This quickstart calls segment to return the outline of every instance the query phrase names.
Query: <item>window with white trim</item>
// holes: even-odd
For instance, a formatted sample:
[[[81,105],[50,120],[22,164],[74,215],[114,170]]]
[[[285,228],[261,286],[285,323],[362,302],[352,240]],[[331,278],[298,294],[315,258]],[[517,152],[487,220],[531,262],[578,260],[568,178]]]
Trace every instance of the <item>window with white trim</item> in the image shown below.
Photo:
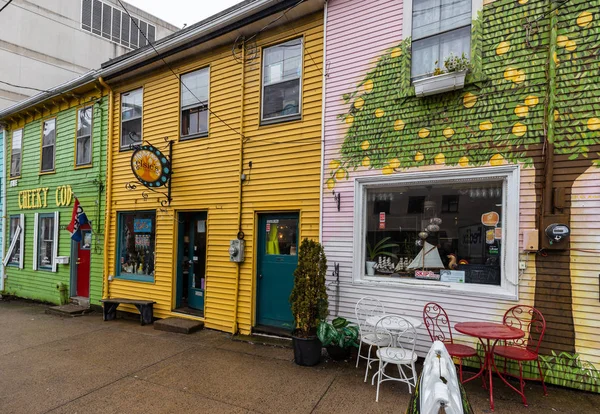
[[[261,117],[262,121],[296,119],[301,115],[302,46],[303,47],[302,37],[263,49],[262,78],[262,98]]]
[[[13,266],[23,268],[24,235],[23,233],[24,227],[24,217],[23,213],[18,215],[11,215],[9,221],[9,247],[6,255],[4,259],[4,266]]]
[[[143,105],[143,88],[138,89],[121,94],[121,149],[127,149],[131,145],[140,144],[142,141],[142,127]]]
[[[357,180],[357,222],[363,224],[355,232],[355,257],[362,257],[361,263],[355,263],[355,280],[377,283],[402,283],[470,291],[516,295],[517,271],[515,266],[518,254],[518,167],[509,166],[497,168],[485,168],[478,171],[456,171],[408,173],[401,176],[361,178]]]
[[[58,211],[53,213],[35,213],[34,232],[34,239],[33,270],[47,270],[56,272],[56,257],[58,253],[58,235],[59,215]]]
[[[413,79],[429,76],[433,73],[436,67],[443,69],[445,59],[452,55],[460,57],[464,54],[466,58],[470,58],[471,38],[472,0],[413,0],[412,5],[412,68],[411,75]]]
[[[22,141],[23,129],[20,129],[13,131],[12,135],[11,146],[11,162],[10,177],[18,177],[21,175],[22,155]]]
[[[93,106],[89,106],[78,109],[77,114],[76,152],[75,161],[77,167],[90,165],[92,161],[92,128]]]
[[[206,135],[208,132],[208,124],[209,86],[209,68],[205,68],[181,75],[181,138],[190,138],[201,135]]]
[[[56,119],[52,118],[47,120],[43,122],[42,148],[41,151],[41,172],[50,172],[54,171],[55,167],[55,155],[56,133]]]

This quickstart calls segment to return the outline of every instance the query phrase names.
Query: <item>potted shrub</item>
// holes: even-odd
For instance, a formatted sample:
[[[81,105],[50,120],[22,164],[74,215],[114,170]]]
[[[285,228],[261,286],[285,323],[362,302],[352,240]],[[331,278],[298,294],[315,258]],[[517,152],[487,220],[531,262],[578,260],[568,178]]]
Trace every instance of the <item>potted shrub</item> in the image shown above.
[[[471,67],[469,60],[463,53],[460,57],[452,54],[444,60],[444,69],[436,67],[431,77],[413,80],[416,96],[426,96],[464,88],[463,87],[466,75]]]
[[[358,327],[349,323],[344,317],[337,317],[330,323],[323,321],[320,323],[317,334],[322,344],[326,348],[329,355],[333,360],[340,361],[349,359],[351,354],[352,347],[358,348],[358,340],[359,331]]]
[[[298,254],[298,265],[294,273],[294,286],[290,298],[292,313],[295,319],[296,329],[292,334],[295,362],[300,365],[307,366],[316,365],[320,360],[322,344],[316,334],[320,321],[326,317],[328,305],[325,281],[327,267],[327,263],[323,247],[317,242],[305,238],[301,243]]]
[[[367,244],[367,253],[368,259],[366,262],[366,267],[367,275],[372,276],[375,274],[375,268],[376,260],[378,256],[387,256],[395,259],[398,257],[395,254],[384,250],[393,247],[397,247],[400,245],[393,243],[387,243],[392,237],[386,237],[381,240],[372,247],[368,241]]]

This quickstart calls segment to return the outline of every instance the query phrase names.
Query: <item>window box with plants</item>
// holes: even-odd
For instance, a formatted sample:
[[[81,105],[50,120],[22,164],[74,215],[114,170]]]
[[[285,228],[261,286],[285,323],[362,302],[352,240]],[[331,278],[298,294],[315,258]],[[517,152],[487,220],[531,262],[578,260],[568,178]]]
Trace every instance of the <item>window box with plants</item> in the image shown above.
[[[444,69],[437,67],[434,71],[432,76],[413,80],[416,95],[421,97],[462,89],[465,83],[465,78],[471,66],[468,58],[463,54],[459,57],[451,54],[444,62]]]

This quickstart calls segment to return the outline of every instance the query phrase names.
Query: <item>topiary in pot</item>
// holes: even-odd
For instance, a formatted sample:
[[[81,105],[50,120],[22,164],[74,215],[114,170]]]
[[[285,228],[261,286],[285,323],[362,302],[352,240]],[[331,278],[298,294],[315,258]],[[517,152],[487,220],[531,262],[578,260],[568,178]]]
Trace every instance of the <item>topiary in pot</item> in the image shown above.
[[[294,273],[294,286],[290,298],[292,313],[295,319],[296,329],[292,334],[293,341],[295,362],[300,365],[309,366],[316,365],[320,360],[322,345],[315,333],[321,320],[325,319],[328,312],[328,303],[325,282],[327,263],[323,248],[318,242],[305,238],[301,243],[298,254],[298,265]]]

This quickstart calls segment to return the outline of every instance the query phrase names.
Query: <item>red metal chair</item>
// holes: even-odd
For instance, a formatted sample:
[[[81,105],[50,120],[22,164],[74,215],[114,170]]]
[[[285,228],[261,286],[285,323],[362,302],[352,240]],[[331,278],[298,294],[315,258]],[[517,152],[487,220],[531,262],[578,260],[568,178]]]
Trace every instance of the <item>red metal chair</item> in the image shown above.
[[[523,338],[505,343],[494,347],[494,355],[504,358],[504,375],[515,376],[507,372],[506,365],[508,359],[517,361],[519,366],[519,375],[520,389],[523,396],[523,403],[527,405],[524,395],[524,391],[525,379],[530,380],[536,380],[536,378],[523,378],[522,361],[536,361],[545,396],[548,395],[540,362],[538,356],[539,349],[546,330],[546,322],[544,317],[540,311],[530,306],[518,305],[509,309],[505,314],[503,320],[503,324],[523,330],[526,334]]]
[[[423,311],[423,316],[424,322],[432,342],[438,340],[444,343],[450,356],[457,358],[459,362],[459,377],[461,383],[471,381],[472,377],[463,382],[462,358],[477,357],[481,365],[481,360],[475,348],[467,345],[457,344],[453,342],[452,332],[449,319],[444,309],[438,303],[430,302],[425,305]],[[448,337],[446,334],[446,329],[448,332]]]

